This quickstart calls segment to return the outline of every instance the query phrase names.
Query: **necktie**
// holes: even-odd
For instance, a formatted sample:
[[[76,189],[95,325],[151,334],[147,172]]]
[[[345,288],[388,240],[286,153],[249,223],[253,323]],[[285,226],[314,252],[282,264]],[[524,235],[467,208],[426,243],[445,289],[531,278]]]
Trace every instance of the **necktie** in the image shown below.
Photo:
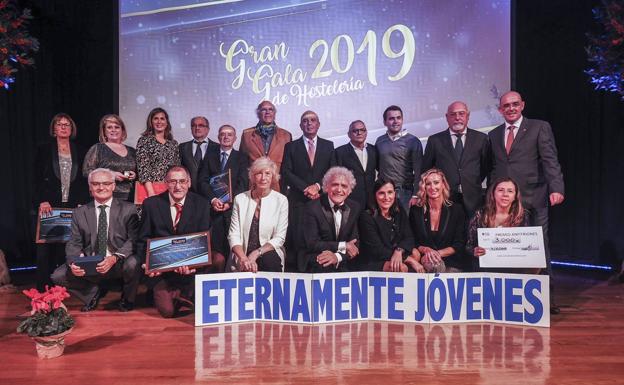
[[[454,147],[455,156],[458,162],[461,160],[462,155],[463,151],[463,147],[462,138],[463,134],[452,134],[457,138],[456,140],[455,149]]]
[[[334,212],[334,218],[335,224],[334,222],[335,228],[335,232],[336,238],[338,238],[342,219],[342,215],[345,209],[345,205],[344,204],[342,205],[334,205],[332,208]]]
[[[507,139],[505,147],[507,155],[508,153],[509,155],[514,139],[514,132],[513,132],[515,128],[514,126],[509,126],[508,129],[509,132],[508,133]]]
[[[196,150],[194,155],[194,159],[198,164],[201,163],[202,159],[202,154],[201,145],[206,142],[202,141],[195,141],[193,142],[197,144]]]
[[[225,169],[228,158],[228,155],[225,151],[221,153],[221,171],[224,171]]]
[[[97,249],[96,251],[97,255],[103,256],[106,255],[107,245],[107,232],[108,228],[106,212],[107,205],[101,205],[97,207],[101,210],[98,217],[97,242]]]
[[[340,211],[344,211],[345,210],[345,206],[343,205],[334,205],[333,207],[333,211],[336,212],[340,210]]]
[[[308,140],[308,156],[310,161],[310,165],[314,165],[315,149],[313,140]]]
[[[173,225],[174,231],[175,232],[177,233],[177,227],[180,220],[181,215],[183,206],[181,203],[175,203],[174,206],[176,210],[176,213]]]

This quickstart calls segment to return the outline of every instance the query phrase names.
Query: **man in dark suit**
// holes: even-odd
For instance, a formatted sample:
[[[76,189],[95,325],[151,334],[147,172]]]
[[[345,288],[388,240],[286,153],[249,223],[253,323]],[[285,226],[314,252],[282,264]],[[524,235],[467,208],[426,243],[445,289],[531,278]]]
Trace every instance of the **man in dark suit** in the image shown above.
[[[292,140],[292,136],[290,132],[277,126],[275,119],[277,111],[276,107],[269,100],[263,100],[257,107],[256,112],[258,119],[258,123],[253,127],[248,128],[243,131],[240,144],[239,151],[249,157],[249,164],[261,157],[265,156],[272,160],[280,168],[283,160],[285,144]],[[280,188],[278,181],[274,181],[272,188],[278,192]]]
[[[248,157],[233,148],[236,138],[236,131],[231,125],[224,125],[219,128],[219,149],[209,151],[202,163],[199,176],[199,192],[210,202],[212,209],[212,220],[211,249],[213,253],[213,266],[217,272],[224,272],[226,258],[230,253],[230,248],[227,239],[231,216],[231,203],[236,195],[247,190],[248,186]],[[226,172],[230,171],[232,194],[225,197],[217,196],[210,183],[212,177]]]
[[[210,129],[208,118],[201,116],[191,118],[191,132],[194,140],[181,143],[179,146],[180,157],[182,165],[187,168],[191,176],[192,191],[197,192],[199,187],[198,178],[199,170],[203,160],[209,149],[216,149],[219,145],[207,137]]]
[[[168,171],[165,178],[168,190],[161,194],[148,198],[143,202],[142,219],[137,245],[137,249],[142,261],[145,261],[147,239],[166,237],[178,234],[187,234],[210,231],[210,206],[207,200],[199,195],[189,191],[191,184],[190,173],[182,166],[172,166]],[[150,277],[157,277],[157,282],[153,287],[154,305],[163,317],[168,318],[175,316],[180,308],[185,305],[193,308],[193,276],[196,271],[185,266],[163,274],[151,274]]]
[[[450,104],[447,109],[446,118],[448,125],[448,129],[430,136],[425,147],[422,172],[434,167],[441,169],[444,173],[451,189],[451,200],[463,206],[468,220],[483,203],[482,183],[489,171],[489,141],[487,135],[467,127],[470,113],[466,104],[460,100]]]
[[[499,112],[503,115],[505,122],[491,131],[489,135],[492,152],[493,165],[489,181],[493,182],[499,177],[511,177],[519,186],[523,206],[530,211],[531,225],[543,227],[547,267],[547,273],[552,276],[552,272],[548,239],[548,205],[554,206],[564,202],[564,183],[563,176],[559,162],[553,133],[550,124],[544,121],[525,118],[522,114],[525,104],[519,92],[511,91],[504,94],[500,99]],[[560,311],[551,300],[551,313],[556,314]]]
[[[140,276],[140,264],[134,248],[138,229],[138,218],[136,208],[133,204],[113,198],[113,192],[115,188],[115,176],[109,169],[98,168],[89,173],[88,180],[89,188],[94,200],[74,210],[72,219],[71,238],[66,245],[67,264],[63,264],[55,270],[51,277],[55,284],[65,286],[86,304],[80,310],[86,312],[94,310],[107,291],[105,280],[123,278],[123,292],[119,310],[125,312],[133,309]],[[95,276],[86,276],[86,271],[71,261],[76,257],[90,256],[91,255],[105,256],[103,260],[97,264]]]
[[[360,265],[358,260],[359,250],[357,245],[358,239],[358,220],[361,206],[355,201],[348,199],[356,182],[352,172],[343,167],[331,167],[322,179],[324,193],[320,198],[307,203],[303,214],[305,230],[304,235],[305,247],[298,252],[298,267],[300,272],[317,273],[354,270],[359,270]]]
[[[318,115],[312,111],[305,111],[301,116],[300,125],[303,135],[297,140],[287,143],[284,150],[284,156],[281,168],[281,191],[287,195],[289,204],[289,223],[287,241],[287,251],[286,269],[293,270],[296,266],[296,256],[297,248],[301,246],[303,241],[302,214],[305,204],[311,200],[315,200],[320,197],[321,183],[323,176],[329,168],[335,164],[333,142],[317,137],[320,126]]]
[[[364,123],[360,120],[356,120],[349,125],[348,136],[351,142],[339,147],[335,151],[336,165],[345,167],[351,171],[355,178],[356,184],[349,198],[358,202],[361,208],[368,208],[373,207],[374,201],[374,197],[373,188],[376,176],[377,166],[377,154],[376,149],[373,145],[366,143],[367,133],[367,129]]]

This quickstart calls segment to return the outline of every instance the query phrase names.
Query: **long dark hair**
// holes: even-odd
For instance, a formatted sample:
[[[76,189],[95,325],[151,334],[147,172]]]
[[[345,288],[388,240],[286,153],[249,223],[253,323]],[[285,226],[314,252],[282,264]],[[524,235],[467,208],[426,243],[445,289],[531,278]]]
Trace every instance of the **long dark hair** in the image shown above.
[[[387,184],[390,184],[396,192],[396,186],[395,182],[391,181],[391,180],[381,177],[375,182],[374,187],[375,201],[373,207],[370,211],[371,215],[374,216],[381,215],[381,210],[377,202],[376,194],[381,188]],[[395,200],[389,210],[389,215],[393,218],[397,217],[400,211],[399,203],[395,193]]]
[[[494,183],[490,187],[487,192],[485,205],[483,208],[483,216],[482,220],[484,225],[487,227],[494,227],[496,214],[496,202],[494,197],[494,193],[498,185],[505,182],[511,182],[514,186],[516,192],[512,203],[509,210],[509,219],[502,225],[505,227],[514,227],[523,223],[524,219],[524,209],[521,202],[521,198],[518,185],[511,177],[497,178]]]
[[[164,113],[167,123],[164,134],[166,140],[173,140],[173,136],[171,132],[172,130],[170,122],[168,113],[164,109],[160,107],[155,107],[157,108],[152,109],[149,114],[147,118],[146,125],[146,130],[141,134],[142,136],[155,135],[155,131],[152,123],[152,119],[155,115],[159,113]]]

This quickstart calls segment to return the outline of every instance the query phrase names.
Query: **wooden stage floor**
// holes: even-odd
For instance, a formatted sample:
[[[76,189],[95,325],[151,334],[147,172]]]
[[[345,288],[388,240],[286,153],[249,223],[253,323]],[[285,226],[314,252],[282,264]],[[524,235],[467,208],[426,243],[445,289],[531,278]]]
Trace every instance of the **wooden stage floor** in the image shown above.
[[[120,293],[109,293],[96,312],[80,313],[78,303],[72,299],[67,302],[78,324],[66,339],[67,347],[64,356],[51,360],[37,359],[33,341],[15,333],[19,315],[28,309],[28,299],[20,293],[0,294],[0,384],[63,384],[186,384],[200,382],[219,384],[274,384],[285,383],[308,384],[446,384],[624,384],[624,284],[560,272],[557,282],[557,299],[562,308],[561,314],[552,317],[550,329],[487,324],[424,326],[410,324],[369,322],[308,326],[271,323],[255,323],[193,328],[193,316],[167,320],[160,318],[154,309],[141,307],[129,313],[120,313],[114,308]]]

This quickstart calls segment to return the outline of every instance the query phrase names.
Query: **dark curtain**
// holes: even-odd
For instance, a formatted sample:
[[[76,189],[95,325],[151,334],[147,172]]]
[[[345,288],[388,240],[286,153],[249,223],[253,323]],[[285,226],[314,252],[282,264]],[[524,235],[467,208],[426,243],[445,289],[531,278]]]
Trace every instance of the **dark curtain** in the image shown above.
[[[611,262],[623,254],[624,238],[620,236],[624,223],[624,216],[620,196],[624,179],[619,155],[624,142],[624,103],[617,95],[594,91],[583,71],[588,65],[584,48],[587,43],[585,33],[595,27],[591,10],[599,1],[580,2],[523,0],[515,2],[515,58],[513,82],[526,101],[525,116],[550,121],[554,129],[566,183],[566,202],[551,211],[551,247],[554,255],[567,259]],[[105,0],[32,0],[19,2],[33,10],[32,34],[41,40],[41,50],[36,56],[36,68],[20,69],[16,84],[8,91],[0,91],[1,124],[4,140],[0,141],[0,164],[7,165],[0,172],[3,187],[0,191],[2,214],[0,218],[0,247],[7,252],[11,265],[28,265],[33,259],[33,216],[31,200],[33,185],[33,155],[36,144],[47,139],[49,122],[54,114],[61,111],[69,113],[77,123],[79,131],[77,140],[86,147],[96,142],[99,117],[117,110],[117,1]]]

